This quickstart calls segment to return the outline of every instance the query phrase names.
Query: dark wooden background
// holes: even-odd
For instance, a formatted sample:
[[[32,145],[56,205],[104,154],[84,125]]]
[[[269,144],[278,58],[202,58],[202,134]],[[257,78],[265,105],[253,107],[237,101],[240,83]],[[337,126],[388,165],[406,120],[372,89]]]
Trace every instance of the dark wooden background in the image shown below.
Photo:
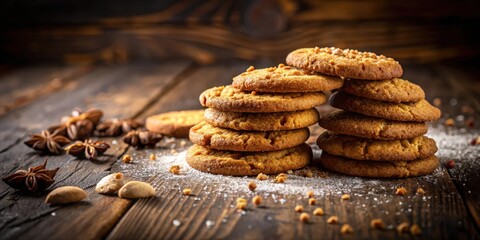
[[[477,23],[480,19],[480,0],[450,0],[403,1],[309,0],[296,1],[288,0],[248,0],[244,1],[226,0],[163,1],[95,0],[70,1],[52,0],[21,1],[17,0],[3,0],[0,4],[0,61],[4,63],[46,62],[87,63],[98,62],[115,63],[138,59],[158,59],[189,58],[199,63],[211,63],[221,60],[235,58],[250,60],[266,59],[282,61],[287,53],[295,48],[311,46],[333,46],[375,51],[403,61],[427,62],[476,59],[480,54],[480,36]]]

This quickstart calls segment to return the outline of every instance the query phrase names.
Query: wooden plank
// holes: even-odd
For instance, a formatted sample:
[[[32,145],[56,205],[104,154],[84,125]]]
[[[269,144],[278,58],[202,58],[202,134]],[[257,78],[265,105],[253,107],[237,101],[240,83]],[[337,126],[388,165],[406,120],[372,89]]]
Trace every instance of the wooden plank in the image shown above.
[[[94,107],[101,108],[105,111],[106,118],[118,117],[123,118],[133,117],[140,112],[166,90],[176,83],[176,77],[189,66],[189,62],[176,62],[172,61],[161,65],[144,63],[109,67],[101,67],[84,77],[77,79],[71,88],[64,89],[21,109],[14,110],[0,119],[0,124],[4,130],[2,134],[9,137],[10,144],[6,143],[6,148],[0,155],[1,166],[0,173],[3,176],[10,174],[17,169],[39,164],[43,160],[44,156],[34,153],[22,143],[26,134],[38,131],[58,121],[74,107],[90,108]],[[60,239],[64,238],[95,239],[104,237],[127,209],[131,205],[131,201],[96,194],[93,189],[96,183],[104,176],[108,174],[112,164],[125,152],[127,146],[117,139],[109,138],[104,140],[112,146],[102,158],[98,161],[77,160],[70,156],[49,156],[49,168],[60,167],[54,186],[75,185],[87,190],[89,197],[89,201],[83,203],[57,208],[51,208],[43,203],[45,194],[31,197],[25,196],[10,189],[2,181],[0,185],[0,202],[2,218],[0,225],[0,236],[7,238],[45,238]]]
[[[295,171],[285,184],[257,181],[258,188],[254,194],[247,189],[247,183],[255,178],[222,177],[198,172],[187,165],[184,159],[185,150],[191,144],[184,140],[179,139],[164,142],[163,148],[152,150],[128,150],[135,160],[133,165],[118,163],[113,165],[112,171],[121,171],[128,175],[135,175],[143,180],[150,182],[157,188],[157,198],[138,200],[129,210],[108,236],[109,239],[139,238],[144,239],[216,239],[233,238],[260,239],[264,238],[287,239],[304,239],[323,237],[327,239],[340,239],[344,237],[340,232],[341,224],[348,223],[355,229],[351,237],[366,239],[388,239],[409,237],[409,235],[398,234],[395,229],[398,224],[405,221],[422,226],[422,238],[442,239],[455,238],[463,239],[479,237],[479,233],[446,169],[442,166],[432,175],[423,177],[393,180],[373,180],[348,177],[323,171],[314,165],[309,168],[316,176],[312,179],[304,178],[301,171]],[[211,86],[229,83],[231,76],[238,74],[246,65],[238,67],[224,64],[203,68],[181,83],[143,115],[145,116],[165,111],[198,107],[198,95],[202,90]],[[311,216],[312,220],[310,224],[301,223],[293,207],[301,203],[310,214],[317,205],[325,210],[326,216]],[[245,197],[249,201],[256,193],[264,198],[264,204],[257,208],[250,205],[246,212],[237,212],[235,208],[236,197]],[[407,71],[406,77],[417,80],[423,87],[425,82],[433,82],[432,67],[423,70],[424,66]],[[382,218],[388,228],[383,231],[369,229],[370,219]],[[318,203],[314,206],[308,206],[306,193],[309,189],[315,191]],[[169,167],[175,164],[180,165],[182,174],[177,176],[168,172]],[[328,225],[325,220],[334,215],[338,216],[340,225]],[[398,187],[406,187],[409,193],[403,197],[393,194]],[[190,187],[194,196],[182,196],[181,190]],[[343,201],[339,199],[343,193],[351,194],[351,200]],[[415,195],[417,187],[421,187],[427,192],[423,195]],[[151,153],[156,154],[157,160],[153,162],[147,159]],[[315,158],[319,157],[320,151],[315,147]],[[446,142],[439,142],[439,147],[444,149]],[[313,130],[318,135],[321,131]]]

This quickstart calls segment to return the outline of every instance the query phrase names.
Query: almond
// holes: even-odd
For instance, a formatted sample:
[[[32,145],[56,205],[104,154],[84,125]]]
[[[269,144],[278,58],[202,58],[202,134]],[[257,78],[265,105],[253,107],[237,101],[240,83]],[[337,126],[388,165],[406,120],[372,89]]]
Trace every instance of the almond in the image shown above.
[[[97,193],[104,194],[113,194],[117,192],[124,184],[123,179],[123,174],[121,173],[114,173],[109,175],[108,175],[101,179],[97,184],[95,190]]]
[[[127,198],[131,199],[142,198],[147,198],[155,196],[156,193],[154,188],[149,184],[144,182],[138,181],[129,181],[131,182],[127,182],[123,187],[122,186],[118,192],[118,196],[121,198]]]
[[[60,187],[55,189],[48,194],[45,200],[45,203],[53,205],[57,205],[73,203],[79,202],[87,197],[87,193],[82,189],[78,187],[72,186],[63,186],[65,187]]]

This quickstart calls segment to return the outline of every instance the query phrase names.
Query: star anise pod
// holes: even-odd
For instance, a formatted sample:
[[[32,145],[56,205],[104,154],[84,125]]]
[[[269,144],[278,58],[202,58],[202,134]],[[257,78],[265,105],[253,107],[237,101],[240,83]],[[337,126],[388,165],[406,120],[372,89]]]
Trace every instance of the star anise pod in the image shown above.
[[[96,109],[93,109],[86,112],[82,112],[79,110],[74,110],[71,116],[65,117],[62,118],[62,123],[59,125],[51,126],[49,129],[50,131],[59,130],[65,131],[64,135],[73,140],[83,140],[91,136],[91,135],[95,129],[95,127],[99,122],[104,113],[100,110]]]
[[[48,129],[43,131],[39,134],[35,134],[31,136],[29,140],[25,141],[24,143],[35,150],[45,152],[43,153],[57,154],[57,155],[63,152],[63,147],[69,143],[70,143],[70,140],[64,136],[59,133],[63,130],[59,129],[51,133]]]
[[[59,168],[54,169],[50,170],[45,169],[47,163],[47,159],[45,159],[44,163],[40,165],[28,168],[28,170],[18,170],[13,174],[2,179],[8,185],[13,188],[21,191],[38,192],[42,191],[48,188],[55,181],[54,178]]]
[[[130,131],[131,130],[135,130],[141,127],[142,125],[136,121],[132,119],[126,119],[122,120],[116,119],[112,119],[114,120],[105,121],[97,125],[95,132],[96,135],[99,136],[106,137],[104,136],[114,137],[119,136]]]
[[[65,149],[68,152],[66,153],[79,158],[88,159],[91,159],[89,160],[96,159],[97,155],[102,155],[110,146],[106,143],[101,141],[85,140],[84,142],[78,141],[65,148]]]
[[[132,130],[126,134],[123,139],[124,142],[130,145],[138,148],[147,147],[155,147],[155,146],[163,137],[163,135],[145,130]]]

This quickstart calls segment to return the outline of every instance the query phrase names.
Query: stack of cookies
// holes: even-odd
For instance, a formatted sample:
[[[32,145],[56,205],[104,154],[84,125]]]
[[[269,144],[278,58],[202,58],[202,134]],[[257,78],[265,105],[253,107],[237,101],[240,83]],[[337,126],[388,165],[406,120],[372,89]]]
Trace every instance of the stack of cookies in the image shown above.
[[[383,177],[388,178],[418,176],[432,173],[438,167],[438,160],[434,155],[437,150],[436,144],[434,140],[424,136],[428,130],[425,122],[437,120],[440,116],[440,110],[432,106],[426,101],[424,92],[419,86],[401,78],[403,71],[401,65],[394,59],[372,53],[346,49],[330,48],[307,48],[293,51],[287,56],[287,63],[296,67],[335,76],[339,76],[345,79],[344,86],[330,97],[329,102],[333,107],[343,109],[322,117],[319,122],[320,126],[328,130],[319,137],[317,141],[318,146],[323,150],[320,161],[325,168],[344,174],[365,177]]]
[[[311,161],[312,155],[311,148],[305,142],[309,136],[308,126],[318,123],[319,116],[315,107],[326,102],[326,95],[321,92],[342,87],[343,81],[340,77],[322,75],[307,70],[303,70],[280,64],[279,66],[256,70],[252,67],[234,78],[232,85],[211,88],[203,92],[200,96],[200,103],[206,107],[204,121],[190,128],[190,139],[194,144],[187,152],[186,161],[194,168],[201,171],[217,174],[242,176],[262,174],[276,174],[304,167]]]

